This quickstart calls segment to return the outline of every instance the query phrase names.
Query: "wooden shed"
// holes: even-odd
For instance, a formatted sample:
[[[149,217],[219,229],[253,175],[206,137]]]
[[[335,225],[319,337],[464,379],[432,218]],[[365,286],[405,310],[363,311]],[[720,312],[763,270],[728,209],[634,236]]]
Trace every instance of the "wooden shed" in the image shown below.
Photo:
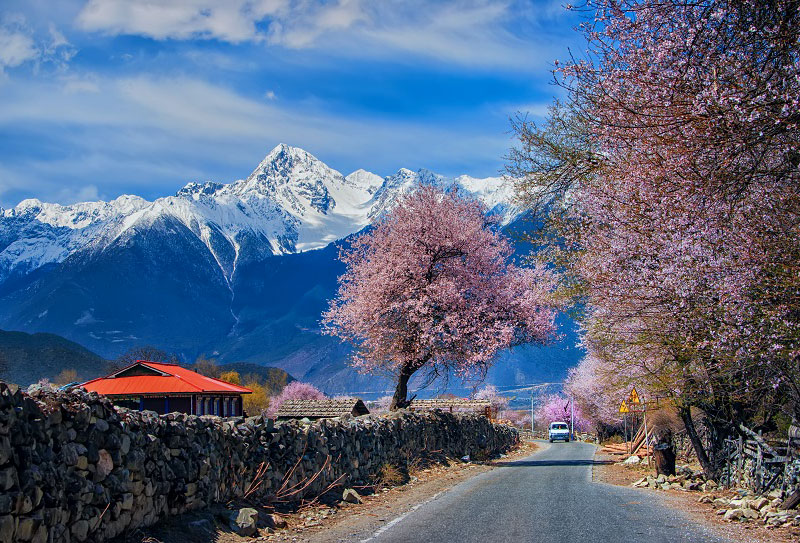
[[[353,416],[357,416],[369,414],[369,411],[362,400],[358,399],[325,399],[323,400],[286,400],[279,408],[276,414],[276,418],[280,420],[306,418],[314,420],[324,418],[334,418],[348,415]]]

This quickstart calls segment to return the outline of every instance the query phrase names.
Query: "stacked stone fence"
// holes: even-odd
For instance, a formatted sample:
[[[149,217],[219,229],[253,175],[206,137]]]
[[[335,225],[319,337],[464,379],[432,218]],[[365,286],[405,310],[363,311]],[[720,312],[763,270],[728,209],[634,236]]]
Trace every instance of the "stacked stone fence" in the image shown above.
[[[336,481],[344,485],[367,484],[385,463],[403,467],[426,453],[453,457],[491,455],[506,451],[520,440],[518,432],[511,427],[494,424],[482,416],[435,412],[323,420],[308,424],[292,421],[276,424],[261,417],[229,419],[171,414],[166,415],[115,408],[106,398],[84,391],[58,392],[43,388],[27,394],[0,381],[0,542],[100,542],[184,512],[243,498],[250,490],[252,499],[272,495],[280,488],[303,488],[291,497],[295,500],[313,497]],[[302,484],[322,470],[312,483]]]

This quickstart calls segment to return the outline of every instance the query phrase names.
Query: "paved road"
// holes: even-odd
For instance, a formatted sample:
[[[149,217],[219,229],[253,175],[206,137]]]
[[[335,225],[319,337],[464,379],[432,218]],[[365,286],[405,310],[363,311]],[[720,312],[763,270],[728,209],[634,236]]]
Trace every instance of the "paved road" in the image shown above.
[[[659,507],[659,496],[653,492],[592,482],[592,469],[595,447],[586,443],[556,443],[531,456],[477,476],[456,486],[403,517],[396,519],[365,540],[372,543],[409,542],[465,543],[476,542],[573,542],[590,541],[630,543],[717,542],[725,541],[689,520],[683,513],[666,507]]]

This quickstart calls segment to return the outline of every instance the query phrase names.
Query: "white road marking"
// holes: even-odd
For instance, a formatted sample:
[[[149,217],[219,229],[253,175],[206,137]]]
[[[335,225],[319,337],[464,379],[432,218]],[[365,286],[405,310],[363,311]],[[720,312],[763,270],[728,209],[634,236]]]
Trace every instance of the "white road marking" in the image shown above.
[[[366,543],[373,540],[408,516],[419,508],[433,501],[446,492],[446,491],[441,491],[430,498],[412,507],[410,510],[389,522],[380,528],[370,537],[361,541],[360,543]]]

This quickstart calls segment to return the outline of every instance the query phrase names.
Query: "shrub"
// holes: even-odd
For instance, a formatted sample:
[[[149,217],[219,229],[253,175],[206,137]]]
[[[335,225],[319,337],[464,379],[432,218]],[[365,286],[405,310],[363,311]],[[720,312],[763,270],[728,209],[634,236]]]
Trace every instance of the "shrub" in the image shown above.
[[[267,413],[269,417],[274,417],[281,405],[288,400],[311,400],[324,399],[326,396],[321,391],[311,384],[298,381],[294,381],[286,386],[278,395],[271,399]]]

